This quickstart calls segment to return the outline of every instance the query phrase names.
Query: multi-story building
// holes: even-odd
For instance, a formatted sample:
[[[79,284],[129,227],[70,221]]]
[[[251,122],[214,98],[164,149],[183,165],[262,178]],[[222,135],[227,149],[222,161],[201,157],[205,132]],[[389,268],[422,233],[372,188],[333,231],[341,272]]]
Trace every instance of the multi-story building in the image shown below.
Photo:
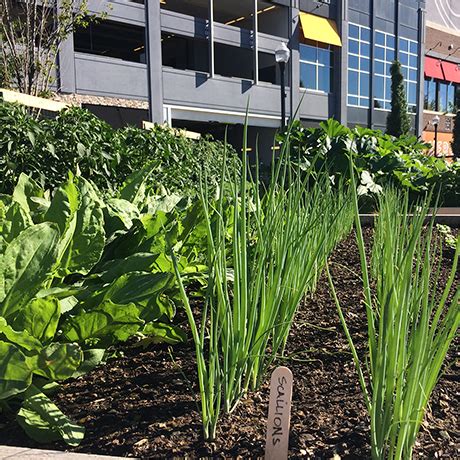
[[[460,2],[456,0],[428,0],[427,7],[425,58],[425,73],[423,139],[435,145],[435,127],[436,121],[438,126],[436,155],[450,157],[453,155],[451,145],[454,116],[460,107]],[[460,152],[455,152],[458,156]]]
[[[423,76],[424,0],[154,0],[136,1],[110,0],[108,19],[76,33],[65,42],[59,56],[59,85],[61,92],[97,97],[98,107],[90,101],[93,110],[115,122],[117,117],[133,120],[147,117],[145,109],[149,96],[152,121],[168,123],[195,131],[210,132],[221,138],[228,129],[228,138],[236,144],[240,138],[247,109],[250,143],[254,144],[257,135],[272,143],[272,135],[280,124],[280,71],[275,61],[275,51],[281,42],[287,43],[292,53],[288,65],[287,116],[299,118],[307,127],[332,117],[350,126],[359,125],[384,130],[390,105],[390,64],[396,57],[401,61],[405,79],[408,104],[412,114],[414,132],[420,134],[423,127]],[[89,0],[91,11],[105,11],[109,2]],[[117,108],[110,107],[109,100],[101,97],[118,98]],[[133,106],[145,110],[135,112]]]

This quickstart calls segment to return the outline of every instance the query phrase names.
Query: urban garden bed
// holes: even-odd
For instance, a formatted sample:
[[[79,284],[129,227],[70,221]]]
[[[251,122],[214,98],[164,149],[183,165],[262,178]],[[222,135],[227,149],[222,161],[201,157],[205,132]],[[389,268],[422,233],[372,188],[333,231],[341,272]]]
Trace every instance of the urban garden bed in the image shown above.
[[[145,458],[198,457],[226,458],[230,457],[251,458],[263,456],[265,444],[265,425],[268,409],[268,385],[263,385],[260,391],[248,394],[231,415],[222,416],[215,443],[205,443],[202,438],[202,428],[199,409],[199,396],[193,343],[190,339],[186,344],[169,347],[165,345],[152,345],[145,349],[137,347],[135,342],[113,348],[113,358],[86,375],[64,383],[52,398],[61,410],[86,429],[86,435],[79,447],[70,450],[81,452]],[[291,330],[285,355],[278,363],[288,366],[294,374],[294,384],[289,452],[290,458],[332,458],[336,455],[343,459],[370,458],[369,422],[359,382],[346,338],[341,327],[324,273],[313,296],[304,300],[299,308]],[[457,353],[459,343],[458,336],[447,356],[442,377],[435,389],[414,452],[414,458],[458,458],[460,454],[459,416],[460,410],[459,388],[460,370]],[[355,238],[352,233],[334,251],[330,261],[331,273],[359,354],[366,353],[366,322],[360,273],[360,260]],[[0,444],[65,450],[69,448],[63,442],[39,445],[25,436],[17,424],[0,414]],[[446,277],[452,263],[453,251],[445,247],[441,268]],[[372,229],[366,228],[364,233],[368,249],[372,236]],[[187,323],[185,315],[179,312],[184,328]],[[460,284],[460,273],[456,273],[455,286]],[[433,286],[440,292],[444,286]]]

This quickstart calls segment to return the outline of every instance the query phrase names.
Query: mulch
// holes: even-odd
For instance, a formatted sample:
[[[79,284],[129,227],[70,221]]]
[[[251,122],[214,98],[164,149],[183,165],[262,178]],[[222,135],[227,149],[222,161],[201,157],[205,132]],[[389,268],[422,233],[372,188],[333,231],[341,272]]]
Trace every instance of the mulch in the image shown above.
[[[216,442],[203,443],[198,405],[199,400],[193,347],[190,343],[173,347],[154,345],[144,350],[132,344],[114,351],[117,356],[85,376],[65,383],[53,398],[62,411],[86,427],[86,438],[74,451],[146,458],[198,457],[227,458],[231,457],[248,458],[262,457],[264,453],[265,425],[268,409],[268,384],[243,399],[232,414],[222,416]],[[290,458],[359,459],[370,458],[369,423],[357,376],[345,336],[339,323],[335,305],[331,298],[327,281],[324,276],[319,281],[315,294],[302,303],[292,328],[285,357],[278,361],[293,371],[294,379],[290,441]],[[460,363],[456,353],[459,343],[458,337],[449,353],[444,373],[431,398],[430,406],[417,441],[414,458],[460,459],[459,397]],[[332,258],[332,272],[338,293],[359,352],[364,353],[366,338],[365,312],[362,303],[359,257],[354,237],[351,235],[336,248]],[[17,426],[0,414],[0,444],[37,447]],[[443,273],[447,273],[453,251],[445,251],[442,266]],[[45,448],[66,449],[64,443],[53,443]],[[366,229],[366,242],[371,240],[371,229]],[[455,281],[460,284],[460,272]]]

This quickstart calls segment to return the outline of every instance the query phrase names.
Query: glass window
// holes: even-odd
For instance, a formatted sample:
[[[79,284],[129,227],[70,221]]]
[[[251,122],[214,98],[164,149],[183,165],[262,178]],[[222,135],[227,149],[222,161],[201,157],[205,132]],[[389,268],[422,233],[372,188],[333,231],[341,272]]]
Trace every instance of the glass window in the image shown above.
[[[145,28],[107,20],[99,23],[90,23],[88,27],[84,29],[77,29],[74,34],[74,41],[75,51],[85,53],[121,59],[127,61],[145,63]]]
[[[417,97],[418,67],[418,43],[410,39],[400,38],[399,42],[400,46],[398,57],[402,67],[402,71],[406,84],[406,95],[409,111],[414,112],[416,111]]]
[[[354,37],[349,40],[348,69],[348,105],[369,108],[370,84],[369,85],[370,78],[369,74],[370,70],[370,41],[371,33],[369,28],[354,24],[349,24],[349,35]],[[355,38],[359,36],[359,41]]]
[[[163,66],[172,67],[178,69],[205,72],[209,72],[208,45],[207,40],[166,33],[162,33],[162,38],[161,42],[162,48],[162,62]]]
[[[437,109],[436,92],[436,82],[432,79],[425,79],[424,87],[425,85],[424,94],[424,109],[426,110],[430,110],[434,111]]]
[[[300,43],[300,86],[307,89],[328,93],[331,92],[331,77],[333,56],[331,46],[309,41],[306,43]]]
[[[374,107],[379,109],[388,110],[391,105],[391,65],[395,58],[395,39],[393,35],[380,31],[376,31],[375,63],[375,71],[376,77],[374,80]]]

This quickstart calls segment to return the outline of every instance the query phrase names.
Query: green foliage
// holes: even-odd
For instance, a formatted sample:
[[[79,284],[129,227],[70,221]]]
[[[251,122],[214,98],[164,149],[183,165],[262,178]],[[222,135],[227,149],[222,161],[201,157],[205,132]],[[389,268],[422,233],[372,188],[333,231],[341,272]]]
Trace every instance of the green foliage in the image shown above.
[[[445,160],[427,155],[429,145],[422,143],[414,136],[395,138],[381,132],[359,127],[350,130],[333,119],[320,123],[320,128],[304,128],[298,121],[293,125],[291,139],[291,157],[293,161],[298,162],[303,169],[308,169],[311,164],[318,173],[326,172],[337,181],[341,178],[349,180],[348,154],[352,155],[356,173],[360,175],[367,170],[375,184],[382,187],[392,186],[402,190],[408,190],[413,201],[434,189],[434,197],[439,193],[442,206],[457,206],[460,201],[460,161],[449,164]],[[278,140],[282,142],[284,137],[280,136]]]
[[[14,104],[0,103],[0,193],[11,193],[22,173],[28,174],[44,188],[52,190],[62,183],[67,177],[69,170],[91,180],[101,189],[114,194],[130,175],[143,169],[147,163],[152,165],[146,187],[157,191],[166,190],[184,195],[196,194],[199,189],[200,174],[207,176],[210,188],[217,185],[222,159],[223,144],[207,138],[196,140],[188,139],[178,131],[157,125],[153,130],[144,130],[132,127],[116,130],[86,110],[78,108],[72,108],[62,111],[56,119],[38,121],[27,114],[24,108]],[[229,148],[229,155],[237,161],[237,154]]]
[[[72,174],[50,195],[28,176],[21,174],[13,193],[0,197],[0,399],[9,407],[20,407],[16,419],[30,436],[41,441],[63,439],[70,445],[76,445],[82,440],[84,429],[70,422],[38,388],[40,382],[56,382],[84,374],[101,362],[108,347],[136,335],[142,344],[161,343],[175,344],[185,340],[184,333],[173,324],[178,298],[171,258],[167,255],[166,246],[172,244],[180,255],[180,272],[194,282],[205,284],[204,248],[205,240],[202,236],[200,205],[190,206],[189,201],[176,196],[156,196],[147,190],[146,183],[152,171],[152,165],[148,166],[127,178],[125,185],[115,197],[106,199],[93,182]]]
[[[457,111],[456,115],[454,119],[453,135],[453,139],[451,144],[454,157],[454,159],[460,159],[460,111]]]
[[[429,211],[429,200],[425,199],[416,206],[410,207],[407,193],[395,192],[389,189],[379,198],[379,214],[377,218],[370,271],[367,264],[365,246],[359,219],[357,198],[355,194],[355,221],[363,275],[368,335],[368,361],[360,361],[330,274],[329,280],[340,318],[350,345],[371,421],[371,453],[374,460],[410,458],[432,392],[439,378],[444,360],[460,324],[460,289],[453,286],[460,254],[460,239],[458,239],[451,269],[446,274],[440,270],[441,246],[433,236],[433,219],[425,226]],[[438,295],[432,286],[442,286],[442,292]],[[371,292],[371,281],[375,282],[375,296]]]
[[[216,204],[205,187],[200,196],[205,218],[204,234],[207,240],[207,262],[209,274],[205,306],[202,312],[199,329],[182,282],[180,267],[175,259],[175,270],[195,343],[200,388],[203,429],[205,439],[214,439],[220,411],[231,412],[248,388],[255,389],[260,386],[268,368],[283,350],[298,306],[305,293],[312,292],[329,254],[341,238],[352,229],[351,198],[341,189],[334,191],[327,175],[309,185],[309,176],[302,179],[298,168],[291,171],[291,163],[281,161],[262,197],[259,190],[259,178],[243,177],[238,182],[224,161],[219,197]],[[248,171],[247,156],[243,160],[243,171]],[[289,147],[287,142],[281,156],[288,155]],[[229,194],[223,193],[229,184]]]
[[[399,61],[394,61],[391,66],[390,70],[391,74],[391,111],[387,118],[387,134],[391,135],[398,138],[409,134],[411,122],[408,112],[404,83],[404,78],[401,71],[401,65]]]

